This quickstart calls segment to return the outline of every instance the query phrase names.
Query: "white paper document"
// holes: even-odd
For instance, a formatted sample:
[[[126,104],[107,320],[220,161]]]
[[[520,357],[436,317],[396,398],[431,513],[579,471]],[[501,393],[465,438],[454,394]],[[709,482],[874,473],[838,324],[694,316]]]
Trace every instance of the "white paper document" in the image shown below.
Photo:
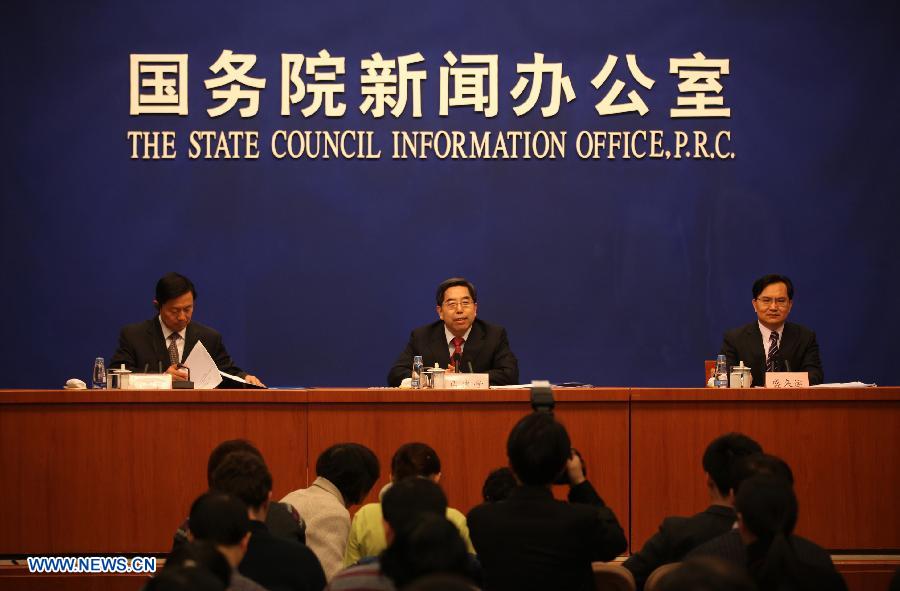
[[[195,389],[214,389],[222,382],[222,378],[218,369],[214,361],[203,344],[199,340],[191,351],[184,365],[190,369],[190,379],[193,381]]]

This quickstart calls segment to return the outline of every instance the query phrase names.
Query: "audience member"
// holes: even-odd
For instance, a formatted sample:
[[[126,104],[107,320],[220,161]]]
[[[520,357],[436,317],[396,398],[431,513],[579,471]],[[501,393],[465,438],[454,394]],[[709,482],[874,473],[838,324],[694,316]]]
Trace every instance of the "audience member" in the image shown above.
[[[227,560],[230,567],[230,584],[228,588],[232,591],[265,591],[262,586],[241,574],[237,569],[246,553],[250,538],[250,522],[246,505],[239,499],[225,493],[212,491],[200,496],[192,505],[190,513],[190,530],[189,534],[192,539],[214,544],[216,548]]]
[[[275,537],[268,531],[265,522],[271,496],[272,478],[264,462],[256,455],[246,452],[234,452],[227,455],[212,474],[212,489],[235,496],[248,507],[251,535],[245,556],[239,566],[240,573],[273,591],[284,589],[303,591],[320,591],[325,585],[325,577],[321,566],[313,551],[300,543]]]
[[[152,578],[148,582],[143,588],[144,591],[224,591],[225,587],[220,580],[211,573],[203,568],[189,567],[171,567],[165,568]]]
[[[808,540],[792,535],[798,517],[798,504],[792,486],[783,479],[767,475],[757,475],[743,482],[735,499],[740,535],[747,549],[747,565],[750,575],[760,589],[791,591],[846,591],[846,585],[835,569],[828,552]]]
[[[710,557],[700,557],[686,560],[661,578],[655,588],[659,591],[756,591],[755,585],[749,578],[744,570],[729,562]]]
[[[354,516],[349,533],[343,564],[349,566],[357,563],[361,558],[378,555],[387,547],[381,503],[369,503],[360,508]],[[429,479],[438,484],[441,477],[441,462],[435,450],[423,443],[414,442],[402,445],[394,454],[391,464],[392,484],[408,477],[419,477]],[[465,516],[456,509],[448,507],[446,511],[446,518],[457,526],[470,552],[474,554],[474,549],[471,544]],[[382,491],[383,494],[391,484]]]
[[[388,542],[387,548],[376,558],[346,569],[331,580],[328,589],[335,591],[392,591],[420,577],[434,573],[448,573],[471,576],[469,555],[458,529],[446,519],[447,499],[440,487],[430,479],[411,477],[397,482],[385,492],[382,501],[384,527]]]
[[[484,502],[496,502],[505,500],[517,485],[515,476],[510,468],[506,467],[501,467],[490,472],[485,481],[482,488],[482,495]]]
[[[211,574],[227,589],[231,582],[232,569],[224,555],[212,543],[204,541],[192,541],[181,546],[167,557],[164,569],[183,567],[188,568],[199,568]]]
[[[266,517],[266,525],[272,535],[305,544],[305,524],[294,507],[285,503],[271,502]],[[228,454],[237,451],[249,452],[265,461],[260,451],[250,442],[244,439],[234,439],[224,441],[215,447],[209,455],[207,467],[207,485],[212,488],[211,475],[215,469]],[[175,534],[173,542],[173,552],[180,544],[188,542],[189,520],[186,519],[178,529]]]
[[[507,441],[507,453],[512,470],[521,484],[503,502],[481,504],[467,515],[471,536],[484,570],[485,588],[491,590],[591,590],[594,585],[591,565],[592,561],[608,561],[626,549],[627,541],[614,513],[607,507],[585,476],[580,457],[574,453],[566,429],[549,413],[537,412],[524,417],[512,430]],[[565,472],[570,486],[568,503],[553,499],[551,484]]]
[[[342,567],[351,521],[348,508],[362,502],[380,476],[379,462],[374,453],[365,446],[354,443],[342,443],[331,446],[318,457],[316,465],[316,478],[310,487],[291,492],[281,500],[297,508],[307,524],[307,544],[319,558],[328,579],[334,576]]]
[[[638,591],[643,588],[646,580],[655,569],[665,564],[681,560],[689,551],[707,541],[731,530],[736,520],[736,515],[733,507],[735,491],[739,483],[735,478],[735,462],[742,457],[763,451],[758,443],[744,434],[730,433],[717,438],[708,445],[702,457],[702,463],[710,504],[707,509],[690,517],[671,516],[664,519],[656,533],[644,544],[640,551],[635,553],[624,562],[623,566],[631,571],[634,576]]]

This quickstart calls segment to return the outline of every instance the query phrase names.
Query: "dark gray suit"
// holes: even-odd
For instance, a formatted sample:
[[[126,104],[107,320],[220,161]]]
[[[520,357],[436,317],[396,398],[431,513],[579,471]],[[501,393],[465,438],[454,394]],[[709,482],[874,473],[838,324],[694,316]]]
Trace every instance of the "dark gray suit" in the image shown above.
[[[170,366],[168,351],[158,316],[149,320],[125,326],[120,333],[118,349],[110,360],[110,368],[118,368],[123,362],[128,370],[141,372],[148,368],[150,372],[158,372],[160,367],[164,370]],[[221,334],[213,329],[191,321],[186,328],[182,362],[186,359],[197,342],[202,342],[219,369],[224,372],[244,378],[247,374],[234,364],[223,344]]]
[[[470,334],[463,347],[460,371],[467,372],[470,362],[475,373],[489,373],[489,385],[505,385],[518,383],[519,376],[517,360],[510,349],[506,332],[502,327],[489,324],[476,318],[473,323]],[[405,348],[400,354],[389,372],[387,381],[389,386],[398,387],[404,378],[410,377],[413,357],[421,354],[426,369],[437,363],[446,368],[450,361],[450,354],[443,321],[439,321],[413,330]]]
[[[788,362],[790,372],[808,372],[810,385],[823,384],[824,376],[815,333],[809,329],[800,325],[786,322],[779,344],[779,353],[782,359]],[[720,353],[726,355],[729,365],[737,365],[741,361],[752,369],[753,386],[765,386],[766,359],[761,332],[757,321],[725,333]],[[779,372],[788,370],[782,363],[776,368]]]

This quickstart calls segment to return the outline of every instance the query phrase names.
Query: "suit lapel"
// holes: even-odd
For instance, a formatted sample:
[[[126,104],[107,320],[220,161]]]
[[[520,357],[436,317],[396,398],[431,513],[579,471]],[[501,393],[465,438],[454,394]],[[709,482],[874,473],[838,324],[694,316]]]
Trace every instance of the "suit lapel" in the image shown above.
[[[445,368],[449,365],[450,360],[449,349],[446,339],[443,322],[439,321],[433,331],[429,346],[433,357],[435,361]]]
[[[793,354],[798,345],[798,336],[794,326],[788,323],[785,323],[780,342],[779,343],[779,348],[782,359],[788,360],[788,363],[793,358]],[[781,370],[783,371],[786,369],[782,367]]]
[[[185,345],[183,351],[181,362],[183,363],[186,359],[199,339],[198,335],[192,324],[189,323],[186,329],[185,336]]]
[[[463,371],[467,370],[468,366],[468,362],[472,362],[473,366],[476,365],[475,361],[484,344],[485,333],[479,324],[475,322],[464,346],[462,359]]]
[[[169,366],[168,359],[168,353],[162,331],[159,318],[155,317],[148,322],[147,332],[150,336],[150,341],[152,344],[155,356],[159,362],[164,362],[164,369]],[[150,367],[149,371],[154,372],[158,371],[160,367]],[[138,371],[144,371],[144,368],[139,368]]]
[[[758,324],[752,324],[747,331],[748,338],[752,340],[751,350],[753,351],[753,358],[744,362],[750,366],[752,370],[758,370],[762,372],[760,375],[764,375],[765,371],[765,350],[762,341],[762,335]]]

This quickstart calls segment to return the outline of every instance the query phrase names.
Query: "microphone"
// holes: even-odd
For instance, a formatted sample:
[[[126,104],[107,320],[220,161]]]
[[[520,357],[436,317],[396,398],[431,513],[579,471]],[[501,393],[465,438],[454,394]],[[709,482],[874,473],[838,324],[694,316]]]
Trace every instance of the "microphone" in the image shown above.
[[[142,373],[149,373],[149,362],[147,363],[145,363],[144,372]]]
[[[473,367],[471,361],[466,362],[468,363],[469,373],[474,373]]]
[[[458,353],[454,353],[452,357],[452,362],[455,369],[458,373],[461,369],[460,367],[461,361],[461,355]]]
[[[781,355],[782,362],[786,372],[790,372],[792,371],[790,365],[790,364],[787,359],[782,356]]]

